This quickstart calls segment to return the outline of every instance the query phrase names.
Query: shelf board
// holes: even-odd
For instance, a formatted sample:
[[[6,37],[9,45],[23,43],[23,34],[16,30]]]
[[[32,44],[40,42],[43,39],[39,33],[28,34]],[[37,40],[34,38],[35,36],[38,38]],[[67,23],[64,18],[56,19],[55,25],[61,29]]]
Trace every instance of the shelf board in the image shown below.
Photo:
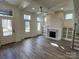
[[[72,39],[65,38],[61,38],[67,41],[72,41]]]

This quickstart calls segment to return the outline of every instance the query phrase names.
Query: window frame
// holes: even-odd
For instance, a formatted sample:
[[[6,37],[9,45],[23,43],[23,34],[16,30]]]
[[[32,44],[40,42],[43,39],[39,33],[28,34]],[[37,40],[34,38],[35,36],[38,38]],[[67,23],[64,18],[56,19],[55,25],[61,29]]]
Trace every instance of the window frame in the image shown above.
[[[31,15],[25,14],[23,15],[30,16],[30,19],[25,19],[24,17],[24,23],[25,27],[24,25],[25,29],[25,33],[26,31],[27,33],[31,31],[31,23],[30,25],[31,19]],[[27,26],[26,28],[26,22],[29,22],[29,30],[26,30]]]
[[[13,29],[12,25],[13,27],[12,20],[10,19],[2,18],[1,22],[2,20],[2,33],[4,37],[12,36],[13,34]],[[4,23],[3,25],[4,20],[6,20],[8,24],[6,25],[8,25],[10,21],[11,25],[11,31],[7,31],[8,34],[5,34],[4,28]],[[8,26],[6,27],[5,28],[9,29]],[[9,34],[9,32],[10,32],[10,33]]]

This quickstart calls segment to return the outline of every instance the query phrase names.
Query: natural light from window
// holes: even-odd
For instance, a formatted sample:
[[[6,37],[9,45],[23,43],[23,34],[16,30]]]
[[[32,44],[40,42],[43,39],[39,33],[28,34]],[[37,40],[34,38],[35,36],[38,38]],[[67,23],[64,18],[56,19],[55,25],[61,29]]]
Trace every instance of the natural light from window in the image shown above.
[[[24,17],[25,27],[25,32],[30,32],[30,24],[31,16],[29,15],[25,15],[24,13]]]
[[[39,17],[37,17],[37,31],[41,31],[41,18]]]
[[[73,14],[71,12],[70,14],[66,14],[65,17],[66,20],[73,19]]]
[[[4,19],[2,19],[2,24],[3,32],[3,36],[8,36],[12,35],[12,20]]]
[[[54,43],[50,43],[52,46],[59,47],[58,44]]]

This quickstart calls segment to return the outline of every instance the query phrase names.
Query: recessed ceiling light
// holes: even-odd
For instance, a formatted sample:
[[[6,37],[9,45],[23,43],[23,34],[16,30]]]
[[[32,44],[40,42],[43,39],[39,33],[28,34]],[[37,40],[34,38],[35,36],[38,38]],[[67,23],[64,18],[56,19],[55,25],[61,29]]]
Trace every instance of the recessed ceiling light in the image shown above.
[[[31,8],[34,10],[35,10],[35,8]]]
[[[61,8],[62,11],[64,8]]]

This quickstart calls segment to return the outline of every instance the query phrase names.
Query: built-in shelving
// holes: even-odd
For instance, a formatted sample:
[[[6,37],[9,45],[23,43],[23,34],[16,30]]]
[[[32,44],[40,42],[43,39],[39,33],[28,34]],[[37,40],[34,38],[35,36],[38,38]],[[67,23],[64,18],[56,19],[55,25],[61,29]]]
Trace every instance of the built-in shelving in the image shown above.
[[[73,28],[65,27],[63,27],[62,38],[69,41],[72,41],[73,35]]]

